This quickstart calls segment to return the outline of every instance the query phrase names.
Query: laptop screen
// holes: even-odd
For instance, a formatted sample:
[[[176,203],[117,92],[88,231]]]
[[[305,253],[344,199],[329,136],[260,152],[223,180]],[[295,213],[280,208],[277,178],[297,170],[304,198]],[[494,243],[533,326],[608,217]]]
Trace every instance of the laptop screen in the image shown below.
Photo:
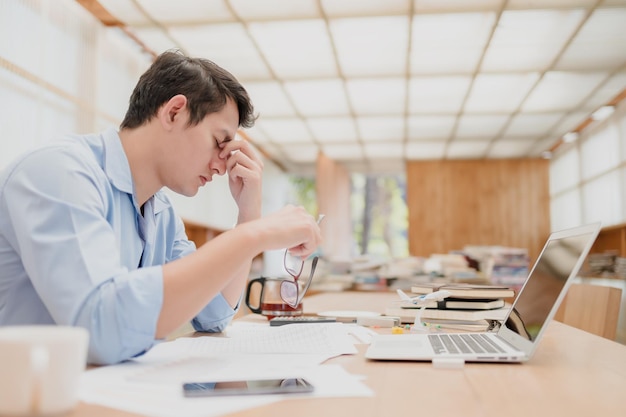
[[[546,244],[530,275],[518,296],[506,324],[507,327],[529,340],[534,341],[540,332],[566,283],[575,268],[580,257],[586,249],[595,232],[590,232],[571,236],[550,239]]]

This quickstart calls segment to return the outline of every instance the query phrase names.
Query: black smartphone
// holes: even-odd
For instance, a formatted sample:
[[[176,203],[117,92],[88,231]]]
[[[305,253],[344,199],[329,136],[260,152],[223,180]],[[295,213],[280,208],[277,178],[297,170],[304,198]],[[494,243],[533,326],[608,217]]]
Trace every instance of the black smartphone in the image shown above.
[[[192,382],[183,384],[183,393],[185,397],[200,397],[230,395],[250,395],[273,394],[304,393],[312,392],[314,388],[309,382],[302,378],[285,378],[283,379],[266,379],[227,381],[201,382]]]

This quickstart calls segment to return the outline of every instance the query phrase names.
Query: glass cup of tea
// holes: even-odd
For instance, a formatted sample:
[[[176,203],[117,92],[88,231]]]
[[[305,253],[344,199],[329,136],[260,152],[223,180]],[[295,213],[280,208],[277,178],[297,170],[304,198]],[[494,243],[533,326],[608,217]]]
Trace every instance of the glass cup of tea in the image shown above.
[[[245,302],[248,308],[254,313],[264,315],[268,320],[275,317],[296,316],[301,316],[303,312],[302,302],[293,307],[286,303],[281,296],[281,284],[284,279],[261,277],[249,280],[246,291]]]

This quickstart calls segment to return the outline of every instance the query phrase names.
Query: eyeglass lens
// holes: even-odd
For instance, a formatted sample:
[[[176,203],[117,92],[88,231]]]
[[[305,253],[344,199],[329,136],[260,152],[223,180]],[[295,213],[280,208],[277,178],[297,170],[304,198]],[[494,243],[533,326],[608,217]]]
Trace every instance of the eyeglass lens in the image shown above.
[[[313,258],[311,269],[308,279],[302,279],[301,275],[304,267],[304,261],[300,258],[292,256],[287,249],[284,256],[284,266],[286,271],[293,277],[293,281],[289,280],[282,281],[280,291],[282,300],[295,309],[304,296],[309,287],[313,277],[318,260],[318,256]],[[317,220],[317,224],[319,225],[326,215],[320,213]]]
[[[287,272],[297,281],[301,274],[304,266],[304,262],[301,258],[293,256],[287,251],[285,251],[284,260],[284,267]]]
[[[281,281],[281,289],[280,287],[281,298],[289,305],[294,308],[298,306],[306,293],[312,281],[318,260],[318,257],[314,257],[311,266],[311,270],[309,275],[304,277],[294,278],[294,281],[288,280]],[[302,267],[300,267],[300,272],[302,271]]]

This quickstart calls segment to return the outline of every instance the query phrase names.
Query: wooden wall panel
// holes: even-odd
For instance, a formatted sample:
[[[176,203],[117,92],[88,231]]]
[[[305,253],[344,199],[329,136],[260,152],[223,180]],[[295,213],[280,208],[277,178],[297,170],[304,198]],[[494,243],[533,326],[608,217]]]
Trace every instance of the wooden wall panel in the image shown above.
[[[407,202],[409,213],[409,250],[412,255],[421,256],[461,249],[467,244],[486,245],[498,245],[528,248],[532,262],[536,258],[550,232],[549,189],[549,161],[542,159],[509,160],[407,161]]]

